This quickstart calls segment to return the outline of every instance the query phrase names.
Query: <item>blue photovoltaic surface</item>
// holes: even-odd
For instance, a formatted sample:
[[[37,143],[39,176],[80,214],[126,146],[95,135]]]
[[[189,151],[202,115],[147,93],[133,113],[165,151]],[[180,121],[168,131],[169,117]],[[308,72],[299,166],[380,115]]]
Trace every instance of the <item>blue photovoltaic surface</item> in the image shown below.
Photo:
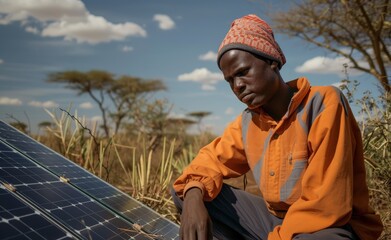
[[[59,178],[19,153],[12,151],[7,151],[4,143],[0,141],[0,180],[3,185],[12,185],[15,190],[11,192],[17,197],[23,199],[40,212],[47,216],[49,216],[61,225],[70,230],[72,234],[80,238],[102,239],[152,239],[145,235],[134,230],[132,224],[117,215],[96,201],[70,185],[59,180]]]
[[[5,189],[4,185],[0,185],[0,197],[1,201],[0,206],[0,239],[73,239],[72,234],[48,219],[40,212],[34,209],[16,197],[11,193]]]
[[[22,172],[31,172],[40,171],[40,167],[49,170],[50,173],[54,173],[57,177],[63,176],[70,180],[69,184],[65,184],[57,179],[55,184],[57,189],[61,186],[68,186],[69,195],[71,199],[74,198],[77,191],[84,193],[87,199],[98,202],[130,222],[138,224],[146,232],[155,238],[164,239],[179,239],[179,226],[163,217],[148,207],[144,205],[107,183],[65,158],[48,148],[4,123],[0,121],[0,139],[20,153],[6,153],[16,160],[13,164],[25,167],[37,163],[33,169],[26,169]],[[29,182],[32,175],[24,173],[23,180]],[[92,204],[87,201],[81,205],[87,205]],[[21,161],[19,157],[24,157],[25,161]],[[19,174],[14,169],[12,174]],[[49,190],[43,188],[43,193]],[[0,152],[4,145],[0,147]],[[4,175],[1,172],[0,176]]]

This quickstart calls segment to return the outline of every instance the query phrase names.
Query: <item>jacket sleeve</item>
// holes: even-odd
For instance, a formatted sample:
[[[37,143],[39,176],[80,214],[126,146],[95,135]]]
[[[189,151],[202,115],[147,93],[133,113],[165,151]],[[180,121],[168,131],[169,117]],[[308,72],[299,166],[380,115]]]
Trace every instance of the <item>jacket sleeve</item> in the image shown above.
[[[226,128],[222,136],[217,138],[209,144],[201,149],[198,154],[189,165],[185,169],[180,177],[175,181],[173,186],[179,197],[183,198],[184,192],[191,186],[200,187],[204,193],[204,201],[210,201],[216,197],[220,191],[223,183],[223,179],[228,178],[238,177],[249,171],[249,167],[247,163],[243,147],[241,129],[241,116],[239,116],[230,124]]]
[[[307,169],[303,176],[302,183],[302,193],[300,198],[294,203],[290,207],[281,226],[277,226],[269,235],[268,240],[292,239],[296,235],[300,233],[312,233],[330,227],[342,226],[348,223],[352,213],[353,191],[353,160],[361,161],[363,159],[353,159],[356,145],[356,139],[353,131],[358,130],[352,126],[354,119],[348,106],[344,104],[345,99],[341,96],[342,100],[333,103],[325,108],[316,118],[311,127],[308,137],[308,146],[311,153]]]

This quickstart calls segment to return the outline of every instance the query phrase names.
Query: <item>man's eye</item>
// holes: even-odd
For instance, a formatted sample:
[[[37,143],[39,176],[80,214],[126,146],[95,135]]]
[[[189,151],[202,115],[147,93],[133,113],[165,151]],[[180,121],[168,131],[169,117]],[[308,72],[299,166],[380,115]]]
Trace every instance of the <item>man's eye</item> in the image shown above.
[[[246,70],[239,71],[236,75],[238,77],[245,76],[248,72],[247,68]]]

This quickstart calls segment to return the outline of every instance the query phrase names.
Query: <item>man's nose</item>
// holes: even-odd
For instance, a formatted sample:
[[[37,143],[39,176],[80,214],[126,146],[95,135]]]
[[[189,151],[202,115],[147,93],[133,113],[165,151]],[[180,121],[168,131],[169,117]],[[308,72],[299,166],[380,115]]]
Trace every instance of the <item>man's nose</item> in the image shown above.
[[[238,94],[242,93],[245,89],[245,85],[242,79],[240,78],[235,78],[234,83],[234,91],[237,95]]]

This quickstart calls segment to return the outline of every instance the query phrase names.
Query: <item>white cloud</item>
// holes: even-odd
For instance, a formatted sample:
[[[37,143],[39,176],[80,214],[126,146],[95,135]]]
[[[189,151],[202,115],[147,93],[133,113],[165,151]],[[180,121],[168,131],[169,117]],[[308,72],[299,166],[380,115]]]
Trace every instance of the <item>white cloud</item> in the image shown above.
[[[212,91],[216,90],[216,89],[215,85],[209,84],[202,84],[201,89],[205,91]]]
[[[202,89],[205,90],[210,91],[215,89],[215,86],[218,82],[219,81],[223,80],[223,75],[220,73],[216,72],[214,73],[205,68],[198,68],[189,73],[185,73],[178,76],[178,80],[181,81],[189,81],[198,82],[202,84]]]
[[[199,56],[199,59],[205,61],[216,61],[217,59],[217,53],[216,53],[212,51],[208,51],[208,52]]]
[[[28,26],[28,27],[25,28],[26,31],[34,34],[39,34],[39,30],[37,28]]]
[[[345,75],[344,70],[345,70],[344,65],[347,64],[348,66],[348,75],[359,75],[363,73],[350,67],[352,66],[349,59],[342,57],[330,58],[321,56],[317,56],[304,62],[301,66],[295,68],[295,71],[301,73],[307,73],[330,74],[336,74],[342,77]],[[361,61],[360,65],[365,65],[365,63]]]
[[[79,107],[83,109],[92,109],[93,108],[93,104],[90,102],[84,102],[80,104],[79,103]]]
[[[27,104],[34,107],[49,108],[54,108],[59,106],[60,105],[55,102],[50,100],[48,101],[43,102],[37,101],[31,101]]]
[[[27,21],[30,17],[36,19],[41,22],[61,20],[76,21],[84,18],[88,13],[82,1],[76,0],[64,0],[60,1],[50,0],[14,0],[10,1],[0,1],[0,12],[4,14],[0,20],[0,24],[8,24],[13,21]]]
[[[213,73],[208,70],[209,69],[203,68],[198,68],[189,73],[182,74],[178,76],[178,80],[183,81],[191,81],[207,83],[210,82],[210,83],[218,81],[223,79],[223,77],[221,73]]]
[[[133,47],[129,46],[124,46],[122,49],[123,52],[128,52],[133,51]]]
[[[234,113],[234,109],[232,107],[228,107],[225,111],[225,114],[228,115],[232,115]]]
[[[146,31],[138,25],[134,23],[129,22],[118,24],[114,24],[107,21],[107,20],[100,16],[88,15],[84,21],[76,22],[59,21],[49,24],[42,32],[42,36],[59,37],[63,37],[67,40],[75,40],[79,43],[88,42],[86,43],[94,44],[104,42],[109,42],[113,40],[122,40],[129,36],[139,36],[146,37]]]
[[[14,21],[19,21],[26,25],[30,22],[36,23],[38,21],[41,25],[42,31],[40,35],[50,37],[62,37],[66,40],[74,40],[79,43],[87,43],[94,44],[116,40],[118,41],[130,36],[139,36],[144,37],[148,34],[142,27],[134,23],[130,22],[115,24],[109,22],[104,18],[100,16],[96,16],[89,13],[82,1],[76,0],[63,0],[59,1],[53,0],[15,0],[11,1],[0,1],[0,24],[8,24]],[[38,28],[26,27],[26,31],[39,32]]]
[[[0,97],[0,105],[21,105],[22,103],[22,101],[20,99],[16,98]]]
[[[0,59],[0,64],[4,63],[4,60]]]
[[[159,26],[160,29],[165,30],[169,30],[174,28],[175,27],[175,23],[168,15],[160,14],[155,14],[153,18],[153,20],[158,22]]]

